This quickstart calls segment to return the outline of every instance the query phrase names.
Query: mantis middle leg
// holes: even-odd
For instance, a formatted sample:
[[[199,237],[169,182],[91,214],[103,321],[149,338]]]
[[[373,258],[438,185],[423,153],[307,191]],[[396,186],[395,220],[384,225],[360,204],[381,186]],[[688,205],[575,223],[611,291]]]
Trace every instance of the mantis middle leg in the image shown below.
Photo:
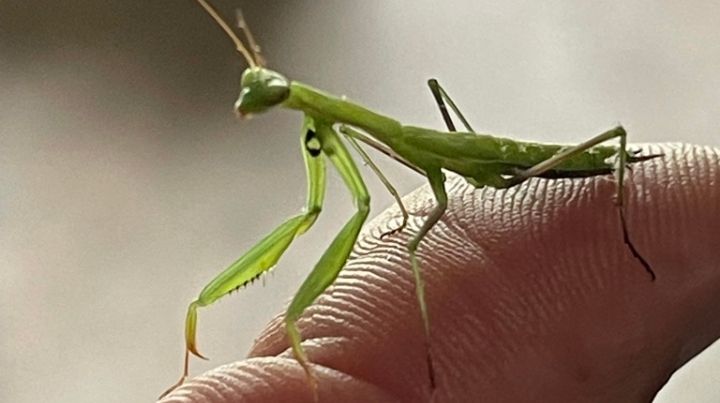
[[[371,168],[395,200],[402,214],[402,223],[397,227],[381,234],[380,237],[381,240],[388,236],[401,232],[406,227],[409,215],[398,192],[392,184],[382,172],[378,166],[374,163],[370,157],[355,139],[349,135],[344,136],[361,157],[366,164]]]

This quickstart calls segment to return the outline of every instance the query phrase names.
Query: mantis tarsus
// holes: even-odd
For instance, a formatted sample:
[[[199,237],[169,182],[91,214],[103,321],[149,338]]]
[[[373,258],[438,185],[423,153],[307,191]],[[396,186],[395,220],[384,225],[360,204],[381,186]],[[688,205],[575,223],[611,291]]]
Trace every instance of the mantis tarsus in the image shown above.
[[[291,81],[282,75],[265,67],[257,45],[244,22],[239,23],[248,41],[247,48],[207,0],[197,0],[230,37],[249,65],[242,75],[240,96],[234,106],[240,117],[263,112],[275,106],[301,111],[305,115],[300,140],[308,181],[308,195],[304,212],[288,219],[210,282],[189,305],[186,321],[186,345],[184,371],[178,385],[188,376],[189,353],[201,357],[196,342],[197,309],[208,305],[259,276],[274,266],[295,238],[309,230],[320,213],[324,199],[326,158],[335,167],[353,196],[357,210],[337,235],[295,295],[286,311],[285,324],[292,352],[305,371],[314,391],[315,382],[296,322],[307,307],[334,281],[347,259],[369,213],[370,197],[358,169],[343,140],[349,142],[393,194],[403,214],[403,223],[387,236],[404,228],[408,215],[397,193],[359,145],[358,141],[373,147],[426,177],[437,203],[417,233],[412,236],[407,245],[414,277],[418,304],[425,334],[429,382],[433,390],[435,385],[430,348],[430,324],[426,305],[422,275],[416,252],[424,237],[442,217],[447,206],[443,170],[455,172],[477,187],[509,188],[532,177],[549,178],[576,178],[615,174],[617,182],[616,204],[625,244],[654,281],[655,274],[630,240],[622,207],[624,174],[627,165],[654,158],[658,155],[639,156],[626,150],[626,132],[620,125],[574,147],[517,141],[475,132],[442,87],[433,79],[428,83],[448,128],[447,132],[405,125],[347,100],[329,95],[302,83]],[[457,133],[446,105],[459,117],[467,131]],[[614,138],[619,138],[619,147],[599,145]]]

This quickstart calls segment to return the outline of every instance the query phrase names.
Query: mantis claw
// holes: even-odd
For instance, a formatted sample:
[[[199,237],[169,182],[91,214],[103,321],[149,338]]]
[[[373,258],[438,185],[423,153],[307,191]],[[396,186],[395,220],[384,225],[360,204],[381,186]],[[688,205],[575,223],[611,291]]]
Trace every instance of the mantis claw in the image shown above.
[[[400,198],[396,196],[396,202],[397,202],[402,214],[402,222],[398,227],[388,231],[384,232],[380,235],[381,242],[386,237],[402,232],[405,228],[409,219],[409,215]]]
[[[197,348],[196,337],[197,315],[198,300],[195,300],[189,305],[186,320],[186,358],[187,356],[187,351],[198,357],[202,359],[207,360],[208,358],[204,356],[199,352]]]
[[[188,366],[189,362],[188,349],[185,353],[185,358],[184,369],[183,373],[178,381],[162,393],[158,398],[159,401],[183,384],[187,380],[188,374]]]
[[[396,228],[390,230],[382,233],[379,238],[380,240],[384,240],[385,238],[402,232],[406,225],[407,221],[408,220],[404,219],[401,225]]]
[[[189,345],[187,346],[188,352],[189,352],[193,354],[193,355],[197,357],[205,360],[209,360],[210,359],[206,357],[201,354],[197,349],[195,345]]]
[[[182,376],[178,382],[173,385],[161,394],[158,398],[158,400],[161,400],[184,383],[186,381],[187,377],[188,376]]]

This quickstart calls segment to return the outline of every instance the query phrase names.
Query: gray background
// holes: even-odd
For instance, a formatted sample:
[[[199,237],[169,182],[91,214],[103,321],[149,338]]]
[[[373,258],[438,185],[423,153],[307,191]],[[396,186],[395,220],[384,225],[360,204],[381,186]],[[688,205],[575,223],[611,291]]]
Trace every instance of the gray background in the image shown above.
[[[231,110],[243,64],[225,37],[192,1],[0,1],[0,360],[0,402],[151,401],[177,378],[181,363],[183,323],[186,305],[213,275],[304,203],[305,182],[298,146],[300,115],[279,110],[246,122],[236,121]],[[570,0],[489,2],[471,0],[434,2],[339,1],[247,2],[224,1],[219,5],[228,17],[240,3],[273,67],[294,78],[357,101],[409,123],[442,127],[424,80],[438,76],[475,125],[484,131],[543,141],[577,142],[622,121],[635,142],[683,141],[718,146],[720,38],[718,1],[658,1],[578,2]],[[285,303],[353,207],[341,183],[334,177],[329,185],[327,208],[314,230],[295,245],[271,276],[200,313],[199,343],[211,362],[193,361],[192,373],[243,357],[256,333]],[[719,399],[720,352],[712,348],[673,377],[657,402],[715,402]],[[380,164],[405,193],[423,182],[419,177],[384,160]],[[368,174],[376,212],[392,203],[383,188]]]

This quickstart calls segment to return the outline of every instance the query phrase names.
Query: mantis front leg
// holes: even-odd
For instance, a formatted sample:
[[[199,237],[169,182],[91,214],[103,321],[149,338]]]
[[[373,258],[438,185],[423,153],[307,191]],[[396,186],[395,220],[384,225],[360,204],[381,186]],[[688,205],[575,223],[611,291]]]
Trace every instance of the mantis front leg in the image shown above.
[[[296,323],[303,312],[314,300],[334,282],[350,254],[369,212],[370,197],[363,180],[352,158],[336,132],[332,128],[330,123],[317,121],[316,125],[317,135],[322,152],[328,157],[340,174],[343,180],[350,191],[357,206],[357,211],[344,226],[321,257],[294,297],[287,310],[285,321],[291,348],[296,358],[307,373],[315,392],[315,382],[309,365],[309,361],[301,345],[301,336]]]
[[[325,164],[321,154],[320,143],[315,133],[312,120],[308,118],[304,123],[301,143],[301,147],[306,167],[308,188],[308,197],[304,212],[287,220],[211,281],[190,304],[188,308],[185,333],[186,345],[183,375],[178,382],[162,395],[168,393],[184,382],[188,375],[189,353],[204,358],[198,351],[196,341],[197,309],[209,305],[230,292],[248,283],[273,267],[294,239],[308,230],[315,221],[321,210],[325,191]]]

